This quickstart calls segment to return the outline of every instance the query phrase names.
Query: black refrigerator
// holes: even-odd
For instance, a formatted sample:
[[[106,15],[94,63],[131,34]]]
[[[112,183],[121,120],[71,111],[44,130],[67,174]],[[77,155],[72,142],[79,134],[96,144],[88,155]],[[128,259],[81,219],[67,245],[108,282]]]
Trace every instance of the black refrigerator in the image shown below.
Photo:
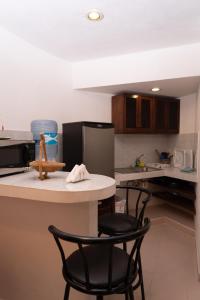
[[[113,124],[109,123],[91,122],[82,121],[80,122],[67,123],[63,124],[63,160],[66,164],[65,171],[71,171],[75,164],[85,164],[87,169],[89,173],[98,174],[114,177],[114,128]]]

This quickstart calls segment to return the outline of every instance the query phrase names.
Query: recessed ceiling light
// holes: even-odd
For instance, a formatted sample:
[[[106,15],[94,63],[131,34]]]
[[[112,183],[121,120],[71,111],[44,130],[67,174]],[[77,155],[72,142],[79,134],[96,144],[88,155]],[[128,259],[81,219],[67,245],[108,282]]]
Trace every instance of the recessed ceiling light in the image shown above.
[[[99,21],[103,19],[104,17],[103,13],[99,11],[96,9],[91,9],[87,14],[87,18],[91,21]]]
[[[133,97],[131,98],[137,99],[138,97],[138,95],[136,94],[131,96]]]
[[[152,88],[152,90],[153,92],[157,92],[161,90],[160,89],[159,87],[156,87]]]

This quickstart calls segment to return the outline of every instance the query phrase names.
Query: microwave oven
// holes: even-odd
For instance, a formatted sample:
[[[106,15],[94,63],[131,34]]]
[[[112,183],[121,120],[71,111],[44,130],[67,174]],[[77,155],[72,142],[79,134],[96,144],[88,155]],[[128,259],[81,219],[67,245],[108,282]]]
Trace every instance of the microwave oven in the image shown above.
[[[28,166],[29,166],[29,162],[35,160],[35,142],[33,141],[25,141],[9,140],[5,140],[7,141],[2,140],[1,142],[0,140],[0,177],[19,173],[24,172],[26,171]]]

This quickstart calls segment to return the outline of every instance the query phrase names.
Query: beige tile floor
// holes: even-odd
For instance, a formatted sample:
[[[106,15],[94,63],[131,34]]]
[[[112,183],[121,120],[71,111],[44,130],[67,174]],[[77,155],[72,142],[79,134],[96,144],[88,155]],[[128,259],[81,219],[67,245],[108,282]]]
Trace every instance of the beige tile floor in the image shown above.
[[[146,300],[200,300],[200,280],[198,282],[195,241],[194,236],[178,227],[174,227],[172,223],[156,224],[156,223],[151,226],[150,232],[145,238],[142,249],[143,270],[146,295]],[[147,210],[147,214],[154,218],[163,216],[164,215],[173,219],[187,226],[193,226],[193,219],[191,215],[187,215],[168,206],[164,207],[155,207]],[[139,289],[135,295],[136,300],[141,300]]]
[[[142,255],[144,280],[145,288],[146,300],[200,300],[200,281],[198,281],[197,266],[195,241],[194,234],[190,234],[194,229],[194,223],[193,216],[167,204],[149,207],[146,211],[146,216],[149,216],[152,220],[152,225],[147,235],[144,240],[142,247]],[[124,296],[120,295],[114,295],[105,297],[106,300],[112,299],[115,300],[124,300]],[[141,300],[141,295],[139,287],[135,294],[135,300]],[[164,222],[155,222],[163,217],[168,217]],[[174,226],[173,222],[168,222],[168,218],[176,223],[177,222],[180,226]]]
[[[194,229],[194,218],[192,213],[180,209],[175,206],[170,205],[167,203],[161,200],[161,205],[151,206],[147,207],[146,210],[146,215],[148,216],[152,219],[164,216],[176,221],[183,225],[188,227],[192,229]]]
[[[167,224],[161,224],[159,225],[153,225],[149,233],[145,238],[142,250],[143,269],[146,293],[147,300],[200,300],[200,283],[198,279],[196,267],[196,250],[194,237]],[[136,298],[140,300],[140,297]]]

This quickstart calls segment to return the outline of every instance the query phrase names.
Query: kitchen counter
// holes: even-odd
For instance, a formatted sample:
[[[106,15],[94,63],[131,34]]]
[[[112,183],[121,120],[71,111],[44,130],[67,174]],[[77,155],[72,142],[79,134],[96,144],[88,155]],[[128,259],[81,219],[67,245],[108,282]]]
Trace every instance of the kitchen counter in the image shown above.
[[[158,169],[154,171],[143,172],[123,173],[115,172],[115,177],[117,185],[118,183],[119,185],[121,181],[127,181],[132,180],[145,179],[152,178],[164,176],[180,179],[189,181],[194,182],[198,182],[197,172],[188,173],[180,171],[180,169],[176,168],[165,168],[167,169]]]
[[[197,173],[196,171],[189,173],[180,171],[180,169],[176,168],[169,168],[164,170],[164,176],[168,176],[168,177],[180,179],[193,182],[197,183],[198,182],[198,178]]]
[[[34,171],[24,173],[0,178],[0,196],[14,197],[39,201],[58,203],[76,203],[94,201],[108,198],[115,193],[115,180],[109,177],[101,175],[90,174],[90,179],[82,181],[75,183],[66,183],[67,172],[61,172],[49,173],[49,178],[42,181],[38,179],[38,172]]]
[[[76,183],[66,183],[65,180],[67,173],[63,172],[49,173],[49,179],[42,181],[38,180],[38,173],[34,171],[21,174],[0,178],[0,264],[1,268],[0,277],[0,300],[42,300],[46,299],[50,300],[63,299],[65,285],[62,275],[61,259],[53,237],[48,231],[48,225],[54,225],[64,231],[74,234],[82,235],[97,236],[98,208],[98,200],[102,200],[115,194],[115,180],[106,176],[98,175],[91,175],[91,179]],[[91,298],[87,295],[83,294],[71,289],[70,294],[70,300],[87,300]],[[71,243],[66,243],[66,254],[67,256],[77,249],[76,245]]]

